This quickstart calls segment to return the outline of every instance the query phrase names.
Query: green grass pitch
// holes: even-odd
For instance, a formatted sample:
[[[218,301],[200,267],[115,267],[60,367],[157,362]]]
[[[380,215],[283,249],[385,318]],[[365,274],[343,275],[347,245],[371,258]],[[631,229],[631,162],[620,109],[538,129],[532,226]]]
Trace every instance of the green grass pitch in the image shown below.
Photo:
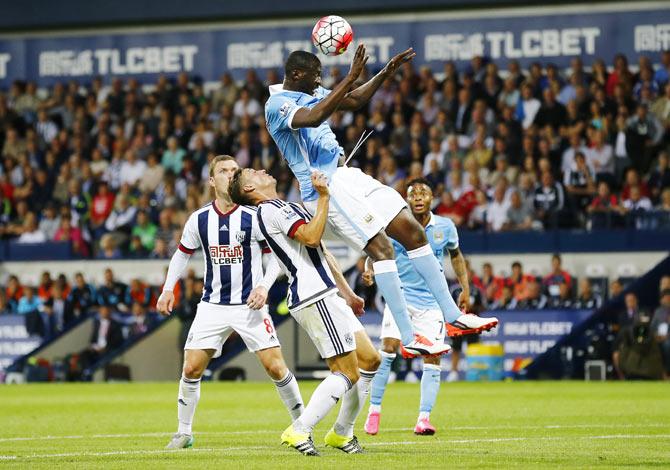
[[[194,426],[195,448],[170,452],[163,449],[176,427],[176,383],[26,385],[0,387],[0,467],[15,468],[240,468],[418,468],[611,468],[615,467],[670,468],[670,388],[667,383],[587,383],[575,382],[443,383],[432,420],[439,432],[430,438],[412,434],[419,401],[419,384],[391,384],[386,393],[380,434],[373,437],[362,432],[362,415],[355,430],[367,452],[363,455],[349,455],[323,446],[322,439],[335,418],[334,412],[319,425],[314,436],[322,458],[303,457],[294,450],[279,445],[280,432],[288,425],[288,416],[271,383],[204,383]],[[317,382],[301,382],[303,397],[309,397]]]

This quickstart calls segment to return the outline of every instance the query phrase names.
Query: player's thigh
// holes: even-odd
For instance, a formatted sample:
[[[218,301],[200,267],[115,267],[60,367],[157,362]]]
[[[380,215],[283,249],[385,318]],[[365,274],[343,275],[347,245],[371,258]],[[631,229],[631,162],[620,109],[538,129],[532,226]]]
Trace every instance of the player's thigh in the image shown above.
[[[408,250],[416,249],[426,244],[427,240],[424,229],[411,213],[409,209],[398,211],[390,222],[386,228],[386,234],[390,237],[396,240]]]
[[[382,337],[381,339],[382,347],[382,351],[388,354],[396,354],[400,347],[401,343],[400,339]]]
[[[184,348],[185,351],[194,350],[207,350],[211,349],[215,351],[212,357],[218,357],[221,353],[222,346],[233,330],[229,314],[229,306],[224,306],[212,304],[205,302],[200,302],[197,307],[195,318],[190,328]]]
[[[273,380],[280,380],[286,376],[287,367],[280,347],[273,347],[256,351],[255,353],[259,361],[266,371]]]
[[[343,299],[336,294],[331,294],[326,297],[308,306],[292,312],[293,317],[309,336],[322,358],[326,359],[344,354],[356,350],[355,332],[364,328]]]
[[[356,351],[358,366],[361,370],[368,371],[375,371],[379,367],[381,360],[380,354],[374,346],[365,330],[360,330],[355,332],[356,347]]]
[[[236,307],[231,323],[234,330],[239,334],[249,351],[254,352],[271,348],[278,348],[280,345],[272,318],[268,312],[268,307],[264,306],[257,310],[251,309],[245,305],[241,305]]]

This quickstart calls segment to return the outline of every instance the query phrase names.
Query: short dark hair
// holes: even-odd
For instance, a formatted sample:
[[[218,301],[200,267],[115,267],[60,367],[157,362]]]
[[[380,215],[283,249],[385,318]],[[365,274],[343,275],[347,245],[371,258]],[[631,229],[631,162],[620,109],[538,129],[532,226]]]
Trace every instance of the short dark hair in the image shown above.
[[[231,199],[235,204],[244,205],[254,205],[254,203],[249,196],[243,189],[242,174],[244,170],[243,168],[239,168],[233,175],[228,187],[228,192]]]
[[[410,180],[407,184],[407,189],[415,185],[420,184],[426,185],[430,189],[432,193],[434,190],[432,183],[425,178],[421,177],[420,177]]]
[[[294,71],[300,70],[304,71],[311,70],[320,65],[320,61],[315,54],[305,51],[292,51],[290,54],[285,63],[285,74],[290,77]]]

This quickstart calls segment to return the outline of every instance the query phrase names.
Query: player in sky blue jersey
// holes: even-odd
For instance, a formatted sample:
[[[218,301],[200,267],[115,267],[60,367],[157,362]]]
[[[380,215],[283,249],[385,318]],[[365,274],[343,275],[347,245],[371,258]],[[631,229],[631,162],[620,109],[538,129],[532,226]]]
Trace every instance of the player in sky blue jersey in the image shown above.
[[[353,88],[368,59],[364,45],[360,44],[356,50],[349,73],[332,91],[321,88],[321,63],[316,55],[303,51],[293,51],[285,63],[285,77],[283,83],[271,86],[265,109],[266,123],[268,130],[298,181],[304,205],[309,212],[315,213],[318,198],[310,182],[311,171],[318,170],[326,175],[331,196],[325,238],[341,239],[358,250],[365,251],[373,261],[376,282],[390,309],[401,334],[401,342],[406,351],[418,355],[439,353],[431,340],[414,331],[409,318],[394,257],[394,251],[389,236],[397,241],[408,251],[408,259],[434,296],[446,321],[453,325],[458,334],[476,332],[491,329],[497,325],[497,319],[482,319],[476,316],[462,313],[453,301],[439,264],[434,257],[423,228],[410,213],[404,200],[393,188],[388,187],[356,168],[347,167],[344,152],[326,121],[335,110],[355,110],[366,104],[384,81],[393,78],[400,65],[413,59],[415,53],[411,48],[393,57],[372,80]]]
[[[427,180],[420,178],[409,182],[407,192],[407,201],[414,216],[424,229],[434,256],[441,264],[444,256],[448,253],[462,291],[458,299],[460,308],[467,309],[469,300],[469,284],[465,260],[460,250],[456,227],[450,219],[432,214],[430,210],[433,194],[430,184]],[[437,343],[443,341],[445,334],[445,324],[437,302],[410,261],[406,249],[396,241],[392,240],[396,254],[396,262],[411,320],[416,331]],[[382,327],[382,362],[371,385],[370,406],[365,425],[366,432],[373,435],[378,433],[381,416],[381,403],[388,380],[391,366],[400,345],[399,332],[390,312],[386,307]],[[439,390],[441,373],[440,356],[425,356],[421,384],[421,394],[419,415],[414,432],[420,435],[433,435],[436,430],[430,422],[430,413],[434,405]],[[369,270],[364,273],[364,280],[370,285],[373,281],[373,273]]]

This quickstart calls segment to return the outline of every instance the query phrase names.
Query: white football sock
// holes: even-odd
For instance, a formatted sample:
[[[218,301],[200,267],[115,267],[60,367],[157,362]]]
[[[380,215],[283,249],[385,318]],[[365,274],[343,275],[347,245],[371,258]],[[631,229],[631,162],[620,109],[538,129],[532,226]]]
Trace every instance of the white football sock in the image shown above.
[[[321,382],[312,395],[302,414],[293,424],[294,429],[299,432],[306,433],[311,433],[315,425],[323,419],[337,403],[346,392],[352,388],[352,384],[349,378],[341,373],[337,372],[331,374]]]
[[[200,379],[189,379],[183,376],[180,381],[178,400],[178,433],[187,434],[192,434],[192,423],[195,412],[200,396]]]
[[[287,370],[286,376],[280,380],[274,382],[278,392],[288,411],[293,421],[299,418],[304,410],[303,402],[297,380],[290,370]]]
[[[354,433],[354,425],[357,418],[367,399],[370,389],[370,384],[375,375],[375,371],[366,371],[360,370],[360,377],[357,383],[344,395],[343,400],[339,414],[334,426],[335,431],[339,436],[353,437]]]
[[[418,418],[418,422],[419,421],[423,419],[428,419],[429,421],[430,416],[430,412],[421,411],[419,414]]]

